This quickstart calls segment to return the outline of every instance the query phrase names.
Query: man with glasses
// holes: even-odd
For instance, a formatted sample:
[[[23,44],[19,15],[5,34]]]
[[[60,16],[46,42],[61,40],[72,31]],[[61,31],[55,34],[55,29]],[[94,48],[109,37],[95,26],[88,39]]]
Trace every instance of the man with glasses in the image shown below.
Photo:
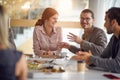
[[[103,30],[97,27],[96,27],[93,25],[94,21],[94,14],[91,10],[87,9],[86,9],[82,11],[80,17],[80,22],[81,26],[84,30],[84,34],[82,35],[82,39],[74,34],[73,33],[69,33],[68,38],[70,41],[75,42],[79,44],[80,44],[80,48],[78,48],[65,42],[62,42],[59,44],[61,48],[66,48],[70,50],[71,52],[75,53],[79,51],[87,51],[91,50],[92,54],[96,56],[100,56],[102,52],[106,46],[107,42],[107,38]]]

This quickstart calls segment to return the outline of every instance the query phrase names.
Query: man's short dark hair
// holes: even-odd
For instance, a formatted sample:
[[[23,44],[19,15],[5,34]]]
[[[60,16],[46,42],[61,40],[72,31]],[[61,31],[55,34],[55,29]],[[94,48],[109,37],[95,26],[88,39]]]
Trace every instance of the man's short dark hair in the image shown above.
[[[110,19],[111,22],[113,19],[117,19],[116,20],[120,26],[120,8],[116,7],[114,7],[110,8],[107,12],[106,10],[106,14],[108,14],[108,18]]]
[[[92,18],[94,19],[94,14],[92,10],[88,9],[84,9],[81,13],[91,13]]]

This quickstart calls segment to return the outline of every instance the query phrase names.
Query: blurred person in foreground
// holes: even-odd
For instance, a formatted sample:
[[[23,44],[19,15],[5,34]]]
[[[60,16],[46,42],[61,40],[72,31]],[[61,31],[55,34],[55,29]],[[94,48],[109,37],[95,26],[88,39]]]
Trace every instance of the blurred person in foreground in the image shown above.
[[[58,43],[62,41],[62,38],[61,27],[55,26],[56,22],[57,24],[58,17],[58,13],[55,9],[51,8],[47,8],[43,11],[42,15],[41,19],[40,19],[36,22],[34,31],[33,36],[33,47],[35,55],[39,56],[44,55],[57,55],[59,54],[61,50],[58,46]]]
[[[60,47],[69,49],[71,52],[75,53],[79,51],[87,51],[91,50],[92,54],[96,56],[100,56],[102,52],[105,48],[107,43],[107,38],[104,31],[101,29],[97,27],[96,27],[93,25],[94,21],[94,13],[89,9],[85,9],[81,12],[80,17],[80,22],[81,26],[84,30],[84,35],[83,33],[82,38],[79,37],[72,33],[69,33],[68,38],[71,42],[75,42],[79,44],[80,44],[80,48],[76,47],[65,42],[60,43],[59,45]]]
[[[10,47],[9,44],[8,33],[7,18],[6,19],[7,15],[4,7],[0,5],[0,80],[26,80],[27,74],[27,66],[26,62],[25,57],[22,53],[22,52],[17,51],[13,49],[8,48]]]
[[[95,56],[91,54],[93,53],[91,51],[87,52],[83,52],[81,51],[77,52],[77,55],[79,56],[74,56],[74,59],[79,60],[84,60],[89,64],[93,64],[98,67],[100,67],[104,69],[109,71],[114,72],[120,73],[120,8],[114,7],[110,8],[106,13],[105,17],[105,21],[104,25],[107,30],[108,35],[109,34],[112,34],[113,32],[113,35],[110,40],[110,41],[107,46],[104,50],[101,56],[97,57],[99,56]]]

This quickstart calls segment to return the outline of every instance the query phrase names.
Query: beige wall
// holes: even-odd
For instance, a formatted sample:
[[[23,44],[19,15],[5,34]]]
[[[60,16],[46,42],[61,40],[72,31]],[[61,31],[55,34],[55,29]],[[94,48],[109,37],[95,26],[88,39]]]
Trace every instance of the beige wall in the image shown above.
[[[22,27],[27,27],[25,26],[30,27],[34,27],[35,24],[37,20],[32,20],[18,19],[11,19],[10,24],[12,27],[17,27],[21,26]],[[80,22],[73,22],[67,21],[69,22],[65,21],[67,22],[61,22],[61,21],[56,24],[57,25],[67,28],[80,28],[81,27],[79,23]]]

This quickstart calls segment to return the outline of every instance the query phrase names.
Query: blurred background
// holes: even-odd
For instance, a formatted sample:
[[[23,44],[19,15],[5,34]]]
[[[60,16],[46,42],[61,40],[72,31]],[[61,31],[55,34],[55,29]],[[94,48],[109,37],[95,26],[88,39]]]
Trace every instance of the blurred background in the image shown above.
[[[69,33],[67,32],[71,32],[81,37],[83,31],[79,24],[80,18],[80,13],[83,9],[87,9],[88,8],[92,10],[94,12],[95,16],[95,21],[94,25],[105,30],[104,25],[104,19],[105,11],[111,7],[115,6],[116,7],[120,7],[120,0],[0,0],[0,4],[4,5],[8,10],[9,18],[9,27],[13,28],[14,36],[15,43],[17,47],[17,49],[22,51],[25,53],[33,54],[32,43],[33,45],[32,41],[34,26],[35,21],[40,18],[43,11],[46,7],[51,7],[56,9],[59,13],[58,25],[59,24],[63,29],[63,41],[67,42],[71,44],[73,44],[79,47],[79,45],[75,43],[71,42],[70,43],[67,39],[67,36],[65,36]],[[109,42],[109,39],[111,35],[107,35]],[[64,24],[60,24],[59,22],[61,22]],[[68,24],[70,23],[74,24],[72,25]],[[28,23],[24,22],[27,21],[28,21]],[[33,23],[29,22],[32,21]],[[15,22],[18,21],[20,22]],[[27,25],[24,25],[25,24]]]

